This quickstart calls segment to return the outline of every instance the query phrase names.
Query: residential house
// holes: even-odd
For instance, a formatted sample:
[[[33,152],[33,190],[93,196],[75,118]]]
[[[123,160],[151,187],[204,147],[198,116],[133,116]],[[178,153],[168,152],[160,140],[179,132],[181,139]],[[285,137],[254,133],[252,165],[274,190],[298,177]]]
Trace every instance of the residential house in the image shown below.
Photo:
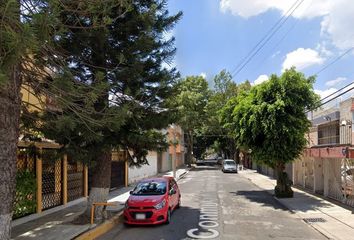
[[[293,167],[293,178],[294,184],[300,186],[309,190],[340,201],[354,207],[354,194],[353,189],[354,183],[353,176],[354,172],[353,123],[354,99],[350,98],[344,101],[339,102],[329,107],[324,107],[311,113],[310,117],[312,124],[307,136],[308,140],[308,145],[300,159],[294,162]]]
[[[169,126],[167,129],[163,130],[166,135],[167,139],[166,139],[170,144],[169,148],[165,151],[160,153],[158,153],[158,172],[165,172],[173,170],[173,159],[175,156],[175,167],[178,168],[184,165],[185,163],[185,152],[184,133],[181,127],[178,125],[172,124],[174,125]]]

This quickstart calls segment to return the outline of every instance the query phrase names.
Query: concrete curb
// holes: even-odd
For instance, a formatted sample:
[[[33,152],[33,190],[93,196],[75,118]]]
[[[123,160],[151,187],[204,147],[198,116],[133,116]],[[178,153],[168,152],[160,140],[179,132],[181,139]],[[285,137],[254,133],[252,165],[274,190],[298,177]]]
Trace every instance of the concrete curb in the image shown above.
[[[190,168],[183,173],[179,176],[178,177],[177,181],[179,181],[179,180],[184,178],[186,174],[187,175],[189,172],[189,171],[193,169],[193,167]]]
[[[79,240],[91,240],[96,238],[106,233],[118,225],[121,225],[119,226],[123,227],[124,220],[123,219],[123,210],[120,211],[120,212],[115,215],[115,216],[108,220],[107,220],[100,224],[95,226],[89,230],[82,233],[74,238],[72,239]]]

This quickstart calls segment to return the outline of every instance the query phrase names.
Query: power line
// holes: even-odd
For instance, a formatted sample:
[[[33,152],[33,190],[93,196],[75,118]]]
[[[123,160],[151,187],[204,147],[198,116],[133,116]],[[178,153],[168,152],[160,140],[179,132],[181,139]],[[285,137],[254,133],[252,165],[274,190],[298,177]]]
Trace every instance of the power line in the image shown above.
[[[264,41],[269,34],[271,34],[271,33],[276,26],[281,23],[281,22],[290,11],[297,3],[300,0],[296,0],[295,2],[281,18],[273,25],[263,37],[262,39],[258,41],[258,42],[238,64],[231,72],[232,73],[236,71],[249,56],[250,55],[251,55],[253,51],[255,51],[258,46]]]
[[[354,82],[351,82],[351,83],[341,88],[336,91],[325,97],[318,101],[321,102],[326,99],[338,93],[349,86],[353,84]]]
[[[347,54],[352,50],[354,49],[354,47],[352,47],[350,48],[346,51],[331,62],[328,64],[324,66],[324,67],[314,74],[315,75],[317,75],[322,72],[335,63]]]
[[[276,23],[256,45],[248,54],[249,55],[242,59],[241,64],[240,62],[232,72],[232,77],[234,77],[250,62],[253,58],[275,34],[285,23],[299,6],[305,1],[303,0],[297,0],[289,9],[286,13],[286,14],[281,17]]]
[[[328,103],[341,96],[345,94],[354,89],[354,86],[352,86],[352,87],[343,92],[336,96],[322,103],[318,106],[316,107],[318,108]],[[316,110],[314,109],[310,110],[309,110],[304,113],[309,113],[311,111]],[[353,84],[354,82],[352,83],[350,84]]]
[[[282,42],[295,27],[298,23],[298,21],[295,21],[295,22],[285,33],[281,38],[265,56],[262,60],[260,65],[264,63],[267,58],[269,58],[269,57],[268,53],[269,54],[275,50]]]
[[[354,47],[351,47],[342,54],[337,57],[331,62],[324,66],[324,67],[314,74],[315,75],[317,75],[322,72],[329,67],[338,61],[347,54],[351,52],[354,48]],[[354,82],[352,82],[334,92],[318,101],[317,103],[324,101],[324,100],[333,96],[340,92],[351,85],[354,84]],[[347,92],[349,91],[345,91],[345,92],[325,102],[320,105],[321,106],[333,100]],[[353,89],[352,87],[351,89]]]

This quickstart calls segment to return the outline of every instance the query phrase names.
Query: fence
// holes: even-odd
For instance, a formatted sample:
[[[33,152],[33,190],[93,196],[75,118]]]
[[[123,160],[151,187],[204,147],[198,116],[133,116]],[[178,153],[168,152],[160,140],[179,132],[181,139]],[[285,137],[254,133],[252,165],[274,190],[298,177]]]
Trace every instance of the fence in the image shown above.
[[[354,171],[354,159],[342,158],[323,158],[303,157],[294,163],[294,184],[305,188],[317,193],[323,194],[325,196],[342,202],[354,208],[354,177],[353,179]]]
[[[67,158],[67,156],[59,157],[56,152],[59,146],[55,144],[37,143],[34,146],[26,143],[19,143],[17,162],[17,167],[18,171],[16,179],[16,195],[14,203],[14,219],[21,217],[55,207],[88,195],[88,172],[87,167],[80,163]]]

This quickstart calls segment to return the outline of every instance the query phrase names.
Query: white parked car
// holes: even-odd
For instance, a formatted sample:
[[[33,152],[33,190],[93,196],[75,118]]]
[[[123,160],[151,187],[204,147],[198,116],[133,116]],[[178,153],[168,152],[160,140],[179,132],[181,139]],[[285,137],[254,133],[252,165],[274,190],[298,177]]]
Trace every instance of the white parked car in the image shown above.
[[[225,174],[225,172],[230,172],[237,173],[237,166],[235,161],[231,159],[225,159],[222,163],[222,170]]]

